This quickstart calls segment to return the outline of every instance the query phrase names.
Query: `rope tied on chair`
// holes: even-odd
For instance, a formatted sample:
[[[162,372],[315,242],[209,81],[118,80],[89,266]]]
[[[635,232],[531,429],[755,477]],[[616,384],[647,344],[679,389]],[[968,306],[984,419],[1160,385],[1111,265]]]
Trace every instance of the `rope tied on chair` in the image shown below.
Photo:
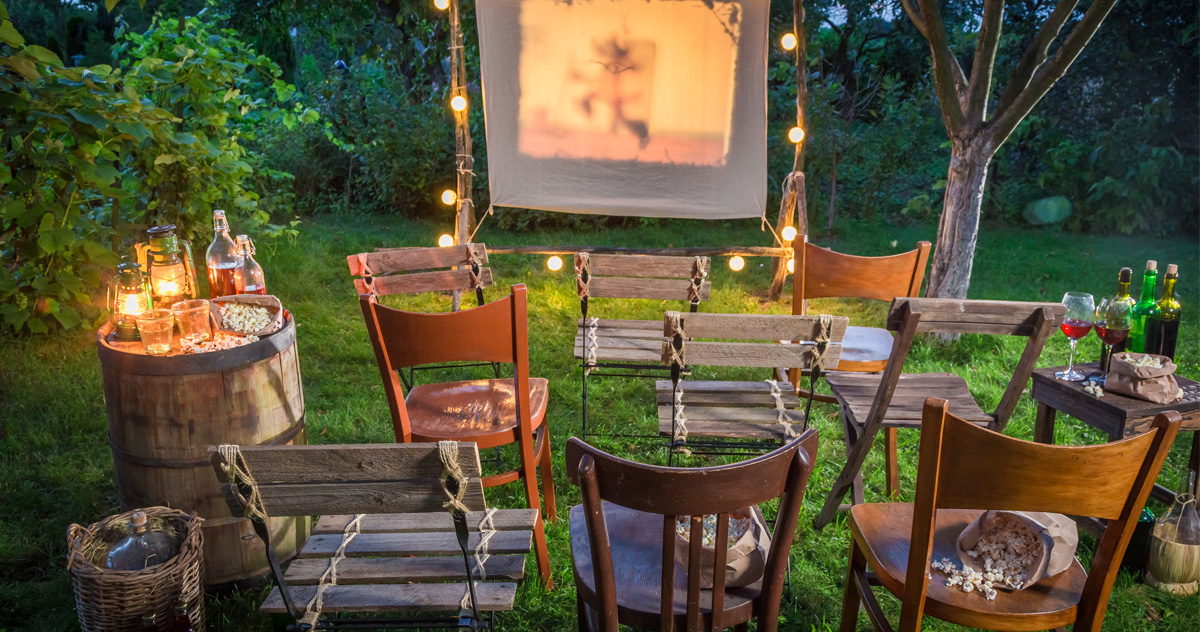
[[[241,455],[240,446],[235,444],[224,444],[217,447],[218,452],[222,458],[222,468],[230,485],[231,492],[243,507],[245,517],[265,522],[267,517],[258,485]],[[242,490],[243,486],[249,489],[249,495],[244,494]]]
[[[469,510],[462,501],[465,496],[468,481],[458,462],[458,443],[454,441],[438,441],[439,457],[443,465],[442,486],[449,499],[442,507],[468,514]],[[490,557],[487,544],[496,532],[492,518],[496,512],[496,508],[488,508],[477,526],[480,533],[480,539],[475,548],[474,553],[477,572],[481,581],[487,578],[485,563]],[[472,609],[470,583],[474,581],[473,577],[467,577],[468,584],[460,603],[460,608],[464,610]],[[457,482],[457,493],[451,493],[446,482],[450,478]]]
[[[338,548],[330,559],[327,567],[319,579],[316,592],[305,608],[305,612],[298,622],[302,625],[307,624],[314,629],[323,608],[323,596],[328,587],[337,585],[337,565],[346,558],[346,549],[359,533],[361,521],[366,514],[356,514],[343,530],[341,542]]]
[[[686,334],[683,328],[682,321],[682,317],[679,312],[669,311],[664,314],[671,328],[671,333],[670,337],[666,342],[669,355],[668,361],[671,365],[683,368],[686,364]],[[676,346],[676,339],[678,339],[678,346]]]
[[[482,277],[481,273],[482,263],[473,246],[470,242],[466,244],[469,261],[469,281],[472,288],[477,289],[482,288]]]
[[[680,380],[675,384],[673,396],[673,422],[674,432],[672,438],[674,442],[685,443],[688,435],[688,430],[686,426],[687,419],[684,413],[683,394],[683,380]],[[690,451],[677,446],[678,450],[690,455]]]
[[[368,253],[358,253],[357,257],[361,270],[362,280],[369,295],[377,297],[378,295],[375,289],[375,282],[374,273],[369,263]]]
[[[689,300],[692,305],[698,305],[701,301],[701,291],[709,271],[709,258],[705,256],[696,256],[694,261],[692,275],[692,282],[689,288]]]
[[[598,337],[597,333],[599,318],[591,316],[585,336],[585,364],[590,365],[595,365],[597,361]],[[584,370],[590,371],[590,367]]]
[[[496,508],[487,508],[484,516],[476,526],[480,533],[480,539],[475,548],[474,553],[476,564],[476,569],[480,580],[486,580],[487,576],[485,565],[486,561],[490,558],[490,554],[488,550],[488,543],[497,532],[493,522],[493,517],[497,510]]]
[[[581,300],[589,297],[589,287],[591,275],[590,268],[590,258],[588,253],[584,252],[576,253],[575,264],[578,296]]]
[[[785,437],[789,439],[797,437],[793,427],[793,421],[790,416],[789,412],[786,408],[782,396],[782,392],[778,382],[771,379],[764,380],[770,387],[770,394],[774,401],[775,409],[777,413],[777,423],[782,425]]]
[[[826,354],[828,345],[831,340],[831,334],[833,319],[831,315],[825,314],[819,315],[819,323],[820,329],[817,333],[814,343],[809,352],[812,359],[812,365],[816,367],[820,367],[824,361]]]

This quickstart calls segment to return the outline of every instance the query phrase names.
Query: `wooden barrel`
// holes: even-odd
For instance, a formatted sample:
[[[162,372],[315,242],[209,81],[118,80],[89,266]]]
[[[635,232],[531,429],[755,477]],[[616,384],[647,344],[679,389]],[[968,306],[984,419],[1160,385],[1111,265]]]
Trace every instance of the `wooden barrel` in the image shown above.
[[[196,512],[206,520],[202,523],[206,584],[212,586],[258,578],[269,570],[264,547],[247,519],[232,518],[209,460],[208,447],[222,444],[257,445],[306,444],[305,415],[293,320],[289,313],[281,330],[254,343],[223,351],[189,355],[147,356],[138,342],[115,341],[111,335],[112,325],[101,328],[98,338],[118,499],[123,509],[161,505]],[[270,521],[272,543],[281,562],[294,556],[309,534],[309,521],[304,518],[278,518]]]

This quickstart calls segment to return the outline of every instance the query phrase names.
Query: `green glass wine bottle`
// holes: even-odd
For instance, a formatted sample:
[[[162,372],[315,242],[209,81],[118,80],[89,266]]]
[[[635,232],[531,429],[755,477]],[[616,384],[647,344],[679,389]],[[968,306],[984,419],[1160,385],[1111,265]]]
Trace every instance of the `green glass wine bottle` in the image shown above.
[[[1119,273],[1118,288],[1115,298],[1116,302],[1127,304],[1131,313],[1135,302],[1130,294],[1130,290],[1132,275],[1132,269],[1128,267],[1122,267]],[[1108,361],[1109,351],[1107,345],[1103,340],[1099,340],[1100,348],[1100,366],[1104,367],[1108,365]],[[1111,351],[1112,355],[1126,350],[1127,339],[1123,339],[1113,345]]]
[[[1156,304],[1157,312],[1152,314],[1148,317],[1146,330],[1146,352],[1167,356],[1173,360],[1175,356],[1176,346],[1181,314],[1181,304],[1175,296],[1175,288],[1177,280],[1177,265],[1171,263],[1167,268],[1161,296]]]
[[[1146,352],[1146,327],[1149,317],[1158,312],[1158,307],[1155,302],[1155,292],[1157,281],[1157,261],[1149,260],[1146,265],[1146,271],[1144,272],[1140,298],[1133,308],[1131,316],[1131,327],[1129,335],[1127,348],[1131,351],[1141,353]]]

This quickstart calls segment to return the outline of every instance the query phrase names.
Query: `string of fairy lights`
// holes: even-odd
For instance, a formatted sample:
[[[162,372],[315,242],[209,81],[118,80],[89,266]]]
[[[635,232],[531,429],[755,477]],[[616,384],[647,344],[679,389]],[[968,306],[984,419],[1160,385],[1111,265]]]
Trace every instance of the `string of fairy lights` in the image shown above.
[[[465,81],[460,77],[461,86],[452,86],[451,96],[448,106],[455,112],[461,115],[469,106],[465,93]],[[780,37],[780,45],[783,50],[788,52],[797,51],[798,39],[795,33],[789,32]],[[459,194],[453,189],[447,188],[440,194],[441,202],[447,206],[454,206],[459,203]],[[799,125],[788,129],[787,137],[790,142],[798,145],[805,140],[806,133]],[[779,235],[785,243],[791,244],[798,235],[797,229],[790,225],[784,227]],[[547,268],[554,273],[563,269],[563,259],[557,255],[551,255],[546,262]],[[744,269],[746,262],[742,256],[734,255],[729,258],[728,265],[732,271],[738,272]],[[455,238],[449,233],[441,234],[437,242],[439,247],[450,247],[455,245]],[[433,0],[434,8],[445,11],[450,8],[451,0]],[[788,259],[786,265],[788,273],[794,273],[794,257]],[[458,174],[461,178],[461,165]]]

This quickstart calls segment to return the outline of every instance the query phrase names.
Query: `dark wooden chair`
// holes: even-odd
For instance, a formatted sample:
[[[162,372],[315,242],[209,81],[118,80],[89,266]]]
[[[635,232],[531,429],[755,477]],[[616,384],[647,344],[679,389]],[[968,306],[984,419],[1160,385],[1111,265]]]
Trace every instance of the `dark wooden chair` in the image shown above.
[[[921,428],[924,397],[933,396],[948,400],[961,418],[1002,432],[1012,414],[1049,336],[1059,326],[1065,311],[1061,303],[1020,302],[921,298],[898,298],[893,301],[887,320],[887,330],[897,332],[890,357],[882,374],[835,372],[826,375],[826,379],[839,403],[848,452],[846,464],[836,480],[815,523],[818,529],[832,521],[847,490],[852,490],[854,504],[863,502],[861,468],[881,428]],[[1025,347],[995,411],[989,414],[979,407],[963,378],[951,373],[903,374],[903,368],[914,339],[918,333],[1013,335],[1028,338]],[[895,435],[885,435],[885,459],[887,490],[890,498],[899,493],[898,459]]]
[[[292,446],[224,446],[210,449],[211,459],[233,515],[249,519],[264,542],[276,585],[260,608],[267,613],[287,613],[297,624],[288,629],[303,629],[302,620],[317,629],[390,629],[398,627],[489,629],[491,613],[513,609],[517,581],[522,579],[537,509],[488,510],[485,506],[477,447],[463,442],[443,456],[439,444]],[[306,521],[313,515],[320,516],[307,541],[284,573],[278,562],[264,521],[269,517],[295,517]],[[321,616],[342,613],[394,613],[415,611],[455,613],[441,617],[360,619]],[[448,495],[462,489],[461,510],[446,511]],[[458,469],[461,478],[444,477],[450,463]],[[482,535],[487,537],[486,550],[479,545]]]
[[[890,302],[896,298],[918,296],[924,276],[931,244],[927,241],[918,242],[916,249],[895,255],[871,257],[843,254],[811,244],[805,235],[803,246],[797,249],[797,265],[793,287],[793,314],[807,315],[807,300],[823,298],[855,298]],[[849,326],[843,344],[842,356],[836,371],[875,372],[882,371],[889,357],[893,342],[893,335],[884,328],[856,326]],[[814,397],[819,401],[830,403],[837,402],[834,398],[819,394]]]
[[[660,435],[671,438],[672,454],[686,445],[688,451],[715,454],[738,454],[777,448],[797,435],[794,423],[806,428],[811,401],[799,398],[790,382],[767,379],[759,381],[685,380],[681,377],[686,367],[708,366],[765,368],[768,376],[776,366],[812,369],[812,382],[819,378],[821,369],[836,366],[842,352],[842,341],[848,325],[847,317],[666,312],[663,324],[665,339],[660,345],[661,362],[671,368],[671,380],[659,380],[656,385]],[[697,441],[689,437],[710,438]]]
[[[806,485],[815,461],[818,439],[815,429],[809,429],[796,439],[772,453],[731,465],[701,468],[667,468],[641,464],[611,456],[575,438],[568,440],[566,460],[569,479],[581,488],[583,504],[570,509],[570,531],[579,628],[616,632],[619,623],[641,629],[671,630],[717,630],[733,626],[745,631],[747,622],[757,615],[759,631],[772,632],[777,629],[779,607],[792,543]],[[726,548],[716,547],[712,589],[700,589],[702,516],[716,514],[717,542],[726,540],[729,512],[781,498],[762,580],[748,586],[731,589],[725,585]],[[686,568],[676,562],[676,516],[691,516],[690,547]]]
[[[696,312],[701,302],[708,299],[712,285],[707,279],[711,262],[708,257],[629,255],[614,255],[577,253],[574,260],[577,290],[581,306],[581,313],[574,345],[574,357],[580,361],[583,372],[582,411],[582,436],[586,441],[588,434],[588,400],[589,380],[590,376],[665,378],[664,368],[660,362],[662,337],[660,321],[603,319],[594,316],[590,305],[593,298],[618,298],[686,302],[691,312]],[[655,436],[634,434],[613,436]],[[601,374],[598,370],[619,371]]]
[[[975,628],[1021,631],[1061,629],[1070,624],[1075,632],[1100,631],[1114,580],[1137,521],[1182,421],[1175,411],[1158,415],[1150,432],[1103,445],[1082,447],[1048,446],[1005,436],[948,413],[949,403],[932,397],[925,400],[915,503],[856,504],[850,511],[852,541],[840,630],[855,631],[861,602],[876,630],[892,630],[871,591],[876,582],[902,601],[900,632],[919,632],[924,615]],[[1108,519],[1087,573],[1076,560],[1069,569],[1020,591],[999,590],[995,600],[945,586],[944,576],[930,573],[930,559],[948,558],[961,568],[956,548],[957,535],[984,510],[1043,511]]]
[[[488,257],[485,243],[441,247],[419,248],[390,248],[368,253],[359,253],[347,256],[348,265],[357,293],[375,298],[401,294],[419,294],[435,292],[474,291],[478,307],[484,304],[484,289],[493,285],[491,268],[487,267]],[[499,378],[499,368],[497,363],[454,363],[446,365],[436,366],[409,367],[407,376],[402,370],[400,377],[407,389],[415,384],[415,371],[454,367],[491,366],[495,376]]]
[[[529,376],[526,286],[514,285],[510,296],[475,308],[450,313],[430,314],[407,312],[379,305],[371,295],[360,295],[360,304],[377,358],[398,442],[471,441],[483,449],[517,443],[520,457],[519,469],[483,477],[484,488],[522,480],[530,508],[540,507],[536,471],[540,464],[547,515],[552,522],[556,517],[549,430],[546,422],[548,380]],[[401,368],[450,361],[466,361],[512,363],[515,377],[415,385],[405,397],[396,373]],[[541,514],[535,524],[536,553],[541,574],[548,587],[551,583],[549,557]]]

